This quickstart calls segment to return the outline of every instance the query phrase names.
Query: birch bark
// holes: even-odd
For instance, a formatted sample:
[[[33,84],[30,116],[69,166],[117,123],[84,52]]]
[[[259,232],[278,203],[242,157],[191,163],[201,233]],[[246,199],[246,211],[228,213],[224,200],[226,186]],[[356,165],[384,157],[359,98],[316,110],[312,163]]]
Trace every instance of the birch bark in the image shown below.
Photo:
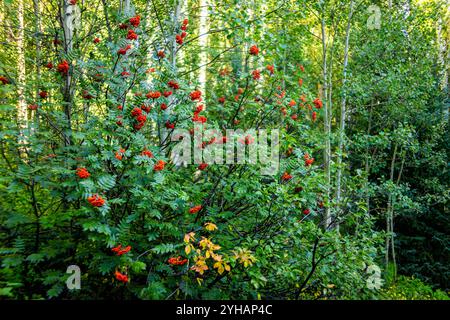
[[[25,96],[26,78],[25,48],[24,4],[24,0],[18,0],[17,5],[18,24],[17,47],[17,52],[18,56],[17,61],[17,69],[18,73],[17,82],[17,91],[18,97],[17,114],[17,118],[19,125],[20,134],[21,140],[20,142],[26,144],[25,131],[28,124],[27,113],[27,109]]]
[[[351,0],[350,4],[350,8],[346,30],[345,40],[343,68],[342,95],[341,107],[340,122],[339,141],[337,163],[336,199],[337,207],[337,215],[340,211],[342,180],[342,162],[345,140],[346,111],[346,92],[347,70],[348,62],[349,46],[349,42],[351,25],[351,21],[353,14],[353,7],[355,1]],[[338,226],[338,222],[336,225]]]

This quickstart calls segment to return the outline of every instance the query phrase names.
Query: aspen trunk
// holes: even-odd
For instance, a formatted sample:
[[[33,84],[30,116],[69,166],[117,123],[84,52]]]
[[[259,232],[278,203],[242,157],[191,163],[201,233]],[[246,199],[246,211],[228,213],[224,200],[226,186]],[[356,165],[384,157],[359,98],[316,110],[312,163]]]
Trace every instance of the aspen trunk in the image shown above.
[[[321,21],[322,41],[322,51],[323,79],[323,91],[324,119],[325,142],[324,155],[324,169],[326,181],[325,186],[326,199],[329,201],[330,197],[330,186],[331,180],[330,173],[330,155],[331,151],[330,138],[330,126],[328,104],[327,98],[328,96],[328,87],[327,89],[328,82],[327,59],[327,40],[326,35],[325,16],[325,12],[323,12]],[[331,221],[330,207],[328,204],[325,209],[324,224],[325,228],[330,227]]]
[[[365,184],[366,192],[366,197],[367,217],[370,213],[370,200],[369,185],[370,165],[370,149],[368,145],[366,148],[365,171],[366,173],[366,180]],[[372,126],[372,104],[374,103],[371,103],[369,113],[368,125],[367,130],[367,136],[369,136],[371,132]]]
[[[39,91],[41,79],[41,46],[40,39],[42,32],[41,27],[40,4],[38,0],[33,0],[34,11],[35,19],[35,47],[36,59],[35,57],[36,65],[36,100],[40,99],[39,98]],[[38,125],[38,121],[39,119],[36,115],[36,111],[33,111],[34,116],[33,116],[35,124]]]
[[[19,124],[20,136],[20,143],[26,144],[25,131],[28,125],[26,99],[25,100],[26,73],[25,50],[24,9],[24,0],[18,0],[18,6],[17,10],[19,27],[17,39],[17,52],[18,56],[17,61],[17,72],[18,70],[17,85],[18,102],[17,109],[17,119]]]
[[[199,32],[200,38],[199,36],[200,58],[200,66],[202,66],[199,71],[199,79],[200,88],[205,101],[207,96],[206,84],[207,76],[207,67],[206,65],[208,61],[208,18],[209,14],[208,5],[208,0],[199,0],[200,11]],[[205,103],[202,104],[206,107]]]
[[[386,250],[385,254],[385,258],[386,270],[388,269],[389,263],[389,251],[391,248],[391,254],[393,259],[394,269],[394,277],[396,272],[395,249],[394,239],[393,232],[393,195],[390,193],[388,196],[387,210],[386,215],[386,237],[385,250]],[[398,145],[397,146],[397,142],[394,147],[393,155],[391,163],[390,174],[390,181],[394,182],[395,163],[396,161]]]
[[[347,70],[348,63],[349,41],[351,25],[351,21],[353,13],[353,0],[350,3],[350,9],[346,31],[345,40],[344,56],[343,69],[343,73],[342,92],[343,90],[341,105],[340,123],[339,140],[338,152],[337,161],[337,172],[336,191],[337,213],[338,215],[341,207],[341,203],[342,173],[342,161],[344,148],[345,138],[346,112],[346,92]]]
[[[180,16],[182,0],[177,0],[173,9],[172,19],[171,24],[172,22],[172,29],[171,27],[172,32],[169,36],[171,40],[171,48],[170,59],[175,77],[177,73],[177,57],[178,49],[176,41],[176,30]],[[169,129],[166,128],[164,123],[160,123],[161,128],[160,131],[160,144],[163,144],[169,140]],[[166,119],[170,116],[172,107],[170,107],[163,111]],[[172,94],[169,99],[169,105],[171,105],[174,98]]]
[[[450,31],[448,36],[445,40],[443,32],[443,25],[444,23],[442,17],[439,17],[437,24],[437,34],[438,56],[438,60],[440,67],[440,78],[441,76],[440,83],[441,89],[448,92],[448,62],[450,58],[450,50],[448,50],[448,39],[450,36]],[[442,103],[442,115],[444,120],[449,120],[449,109],[448,104]],[[447,58],[445,56],[447,51]]]
[[[62,90],[63,98],[63,108],[66,119],[66,128],[67,134],[65,137],[65,145],[67,146],[72,144],[71,134],[72,128],[72,119],[71,121],[73,99],[72,76],[70,71],[64,78],[64,82]],[[72,52],[73,46],[73,40],[75,24],[75,12],[73,7],[68,0],[64,0],[62,7],[62,25],[64,32],[64,47],[65,51],[68,55]]]

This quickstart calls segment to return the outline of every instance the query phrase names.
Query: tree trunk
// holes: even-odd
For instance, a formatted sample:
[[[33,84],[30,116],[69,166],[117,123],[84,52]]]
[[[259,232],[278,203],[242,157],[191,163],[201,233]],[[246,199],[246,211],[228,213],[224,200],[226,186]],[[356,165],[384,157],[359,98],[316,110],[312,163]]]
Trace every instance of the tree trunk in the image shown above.
[[[389,264],[389,251],[391,248],[391,254],[393,259],[394,269],[394,278],[396,274],[395,248],[393,232],[393,204],[394,198],[392,194],[393,193],[389,193],[386,214],[386,237],[385,250],[386,250],[385,254],[385,258],[386,270],[388,270]],[[390,174],[390,181],[393,182],[394,180],[395,165],[397,153],[398,146],[396,142],[394,148],[393,155],[391,163]]]
[[[366,150],[365,168],[366,176],[366,181],[365,185],[366,191],[366,199],[367,215],[371,214],[370,213],[370,198],[369,185],[370,165],[370,150],[369,145],[367,145]],[[371,133],[372,125],[372,113],[373,103],[372,101],[369,107],[369,115],[367,131],[367,137],[369,137]]]
[[[26,101],[25,97],[26,77],[25,47],[24,10],[24,0],[18,0],[17,5],[18,3],[17,13],[19,26],[18,24],[17,48],[17,52],[18,56],[17,61],[17,69],[18,73],[17,82],[18,97],[17,114],[17,119],[19,124],[20,136],[19,144],[26,144],[25,132],[28,126],[27,111]],[[22,149],[21,154],[24,150]]]
[[[63,108],[66,119],[66,125],[65,123],[67,133],[65,136],[65,145],[67,146],[72,144],[71,134],[72,128],[71,118],[72,110],[72,100],[73,91],[71,87],[72,83],[72,78],[70,70],[64,78],[64,83],[62,88],[63,102]],[[74,20],[73,13],[73,9],[68,1],[64,0],[62,7],[62,25],[64,33],[64,47],[66,54],[70,54],[73,48]]]
[[[108,10],[108,6],[106,2],[106,0],[102,0],[103,14],[104,12],[105,21],[106,27],[107,25],[108,42],[112,42],[112,30],[111,25],[109,19]]]
[[[206,83],[207,75],[208,49],[207,51],[208,45],[208,21],[209,15],[208,4],[208,0],[199,0],[200,11],[199,28],[199,34],[200,60],[199,65],[202,66],[199,71],[199,78],[198,78],[200,85],[200,89],[204,98],[205,102],[207,96]],[[205,107],[207,106],[203,103]]]
[[[448,39],[450,36],[450,31],[449,36],[445,40],[443,32],[443,21],[442,17],[439,17],[437,23],[437,35],[438,55],[438,59],[440,66],[440,77],[441,77],[440,81],[441,89],[445,92],[447,92],[447,98],[448,96],[448,66],[447,64],[449,60],[450,56],[450,50],[448,50]],[[449,107],[448,103],[443,103],[442,106],[442,110],[441,110],[444,121],[447,121],[449,118]],[[447,59],[445,58],[446,53],[447,51]]]
[[[180,14],[182,2],[182,0],[177,0],[173,9],[172,22],[172,29],[171,27],[172,32],[169,36],[171,40],[171,55],[170,55],[172,67],[175,77],[177,73],[177,56],[178,50],[175,36],[176,34],[176,29],[178,22],[180,18]],[[160,125],[160,146],[169,140],[169,131],[162,122]],[[166,119],[171,113],[172,107],[168,107],[164,112]],[[169,106],[173,104],[174,95],[169,96]]]
[[[327,55],[327,45],[325,19],[325,12],[323,12],[321,21],[322,39],[322,49],[323,81],[324,82],[322,90],[323,90],[324,119],[325,142],[324,155],[324,169],[326,181],[325,186],[326,199],[329,201],[330,199],[330,182],[331,184],[330,159],[331,148],[330,141],[330,126],[328,104],[327,97],[328,99],[328,88]],[[329,228],[331,224],[330,206],[328,204],[325,209],[324,224],[324,228]]]
[[[351,21],[353,13],[353,0],[351,0],[347,26],[346,30],[344,54],[343,71],[342,94],[340,122],[339,141],[337,163],[337,174],[336,191],[337,215],[339,215],[341,206],[341,192],[342,184],[341,186],[342,174],[342,161],[344,148],[345,138],[346,112],[346,91],[347,69],[348,63],[349,41],[351,25]],[[336,225],[338,226],[338,221]]]
[[[41,47],[40,38],[42,34],[41,25],[40,6],[40,2],[37,0],[33,0],[34,11],[35,19],[35,47],[36,59],[35,57],[36,65],[36,102],[39,98],[39,91],[41,79]],[[33,111],[34,116],[33,117],[35,125],[37,126],[39,118],[36,115],[36,111]]]

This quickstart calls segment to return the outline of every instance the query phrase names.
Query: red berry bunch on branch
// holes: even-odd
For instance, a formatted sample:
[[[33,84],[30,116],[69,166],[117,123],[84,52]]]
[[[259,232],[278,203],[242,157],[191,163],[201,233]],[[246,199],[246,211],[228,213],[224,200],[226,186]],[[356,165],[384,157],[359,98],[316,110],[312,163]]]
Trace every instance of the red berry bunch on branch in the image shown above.
[[[186,31],[187,29],[188,23],[189,23],[188,19],[184,19],[182,23],[181,29],[181,33],[176,35],[175,38],[177,44],[182,45],[183,43],[183,41],[187,35]]]

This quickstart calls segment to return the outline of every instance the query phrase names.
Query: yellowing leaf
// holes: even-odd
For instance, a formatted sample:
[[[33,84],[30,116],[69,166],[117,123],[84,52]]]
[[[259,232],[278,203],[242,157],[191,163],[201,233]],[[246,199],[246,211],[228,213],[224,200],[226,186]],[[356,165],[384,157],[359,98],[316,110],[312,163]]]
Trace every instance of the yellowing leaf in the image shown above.
[[[204,224],[206,230],[211,231],[217,230],[218,229],[216,225],[212,223],[208,222],[206,224],[205,222],[205,226]]]
[[[217,269],[219,270],[217,270],[220,275],[224,272],[224,268],[222,262],[219,261],[217,262],[212,266]]]
[[[195,234],[194,232],[190,232],[190,233],[185,234],[184,238],[184,242],[187,243],[188,243],[192,240],[195,240]]]
[[[247,249],[240,249],[240,247],[236,253],[235,251],[235,256],[233,257],[246,267],[245,268],[252,265],[256,260],[256,258],[250,253],[252,252]]]

